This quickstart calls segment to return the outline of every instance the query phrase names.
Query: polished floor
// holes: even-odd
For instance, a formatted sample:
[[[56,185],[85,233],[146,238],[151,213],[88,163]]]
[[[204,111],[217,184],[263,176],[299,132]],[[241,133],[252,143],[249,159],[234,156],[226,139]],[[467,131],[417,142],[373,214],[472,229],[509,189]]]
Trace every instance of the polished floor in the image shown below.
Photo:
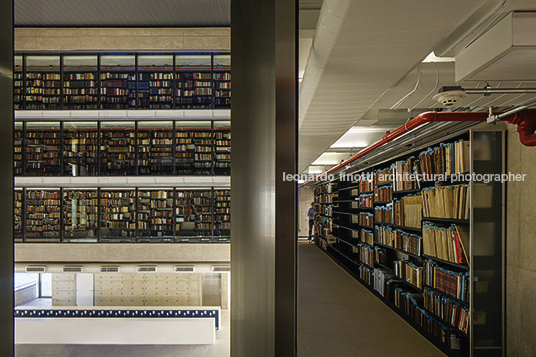
[[[299,249],[298,310],[298,357],[393,357],[418,356],[435,357],[444,355],[369,291],[361,285],[316,246],[310,245],[300,238]],[[16,357],[184,357],[229,357],[230,336],[229,329],[229,311],[225,309],[222,313],[222,326],[217,333],[216,344],[199,346],[124,345],[16,345]]]
[[[437,357],[445,355],[415,330],[367,289],[359,283],[316,246],[304,242],[299,244],[298,305],[298,357]]]

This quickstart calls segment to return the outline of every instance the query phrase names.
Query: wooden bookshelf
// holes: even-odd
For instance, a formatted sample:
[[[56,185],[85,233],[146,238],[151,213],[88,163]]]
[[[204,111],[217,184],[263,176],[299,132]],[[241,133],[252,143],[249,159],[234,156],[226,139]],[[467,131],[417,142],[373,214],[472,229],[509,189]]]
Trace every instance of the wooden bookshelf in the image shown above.
[[[65,55],[63,58],[63,68],[62,109],[74,110],[83,109],[98,109],[99,93],[98,55]]]
[[[330,233],[336,237],[336,242],[325,247],[321,233],[319,244],[323,248],[362,283],[372,289],[386,304],[394,309],[449,356],[473,356],[478,351],[487,351],[492,355],[503,348],[504,302],[503,297],[504,255],[503,194],[504,186],[499,182],[451,182],[452,176],[461,173],[483,173],[497,174],[503,171],[504,129],[479,126],[473,129],[447,134],[441,141],[421,140],[421,146],[396,154],[389,158],[384,155],[381,162],[369,164],[353,174],[373,173],[373,180],[346,181],[342,180],[318,184],[315,188],[315,202],[321,203],[326,200],[326,187],[335,187],[338,207],[332,211],[332,228]],[[372,233],[367,216],[373,211],[373,228]],[[369,195],[373,191],[371,212]],[[322,221],[318,218],[317,226],[322,228]],[[421,180],[424,176],[432,179]]]
[[[62,203],[60,189],[35,190],[31,190],[26,190],[25,209],[26,216],[25,221],[25,242],[59,242],[61,231],[61,219]]]
[[[26,57],[25,80],[25,96],[24,101],[25,105],[25,109],[30,109],[41,110],[52,109],[56,110],[61,108],[61,84],[60,55],[51,55],[43,56],[29,55]]]
[[[225,242],[229,240],[230,236],[230,206],[231,198],[229,189],[215,189],[214,192],[214,237],[216,241],[221,241]]]
[[[14,242],[23,242],[23,229],[24,225],[23,218],[25,216],[24,211],[24,207],[23,205],[25,201],[23,198],[25,193],[23,189],[18,188],[14,190],[13,206],[14,204],[14,216],[13,220],[14,224],[13,229]]]
[[[24,86],[25,78],[23,68],[24,68],[23,63],[23,56],[17,54],[14,58],[13,81],[13,96],[14,104],[13,106],[14,110],[18,110],[24,108],[24,99],[25,95]]]
[[[106,242],[136,242],[136,203],[135,190],[129,189],[100,189],[100,214],[99,218],[100,226],[100,240]]]
[[[136,100],[136,70],[135,63],[137,58],[133,55],[125,54],[123,55],[102,55],[100,58],[100,109],[136,109],[137,105]]]
[[[214,143],[213,141],[214,149],[214,165],[213,167],[215,175],[230,175],[231,147],[231,139],[230,122],[226,122],[220,123],[215,124],[214,133]]]
[[[24,155],[25,163],[25,176],[56,176],[61,174],[61,167],[60,163],[61,157],[61,134],[59,122],[47,122],[46,124],[35,126],[30,123],[26,123]]]
[[[230,69],[231,61],[230,55],[214,55],[213,60],[214,71],[213,75],[214,91],[214,107],[223,109],[226,108],[230,108],[231,102],[231,73]]]
[[[136,172],[136,133],[135,122],[102,122],[100,130],[100,175],[134,175]]]
[[[174,189],[137,189],[137,233],[138,241],[151,241],[170,242],[174,240],[175,233],[174,198]]]

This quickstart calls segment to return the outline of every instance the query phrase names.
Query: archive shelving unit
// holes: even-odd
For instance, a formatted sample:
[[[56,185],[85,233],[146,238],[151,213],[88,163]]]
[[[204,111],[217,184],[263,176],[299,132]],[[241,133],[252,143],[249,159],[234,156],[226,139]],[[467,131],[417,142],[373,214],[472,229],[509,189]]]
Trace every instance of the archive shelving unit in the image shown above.
[[[505,324],[504,291],[505,268],[504,183],[478,175],[503,174],[505,165],[505,139],[504,128],[455,124],[432,135],[424,135],[418,131],[383,148],[381,153],[358,160],[351,170],[330,182],[319,182],[314,189],[317,215],[315,222],[315,242],[358,280],[445,353],[450,356],[503,356],[505,349],[504,328]]]

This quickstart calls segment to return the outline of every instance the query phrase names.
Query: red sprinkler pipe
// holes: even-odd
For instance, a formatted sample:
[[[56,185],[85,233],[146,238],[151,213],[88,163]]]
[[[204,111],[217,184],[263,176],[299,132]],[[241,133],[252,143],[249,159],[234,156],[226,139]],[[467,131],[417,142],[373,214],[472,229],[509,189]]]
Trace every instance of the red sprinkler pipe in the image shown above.
[[[384,137],[343,162],[318,176],[313,180],[307,182],[299,186],[300,188],[309,184],[351,163],[357,159],[386,144],[408,132],[424,124],[434,122],[482,122],[487,120],[489,113],[485,112],[425,112],[412,119],[405,125],[398,128],[392,132],[387,131]],[[536,130],[536,110],[524,110],[524,111],[513,113],[500,119],[517,125],[521,143],[526,146],[536,146],[536,134],[534,134]]]

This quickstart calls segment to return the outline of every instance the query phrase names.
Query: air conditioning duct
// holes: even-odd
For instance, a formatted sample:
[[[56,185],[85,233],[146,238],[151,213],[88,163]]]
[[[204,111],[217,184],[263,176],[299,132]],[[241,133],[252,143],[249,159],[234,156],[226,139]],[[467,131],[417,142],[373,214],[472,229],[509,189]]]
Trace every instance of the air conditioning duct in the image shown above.
[[[455,58],[455,82],[466,81],[521,81],[536,80],[536,67],[534,63],[536,56],[536,12],[512,12],[505,17],[461,52]]]

